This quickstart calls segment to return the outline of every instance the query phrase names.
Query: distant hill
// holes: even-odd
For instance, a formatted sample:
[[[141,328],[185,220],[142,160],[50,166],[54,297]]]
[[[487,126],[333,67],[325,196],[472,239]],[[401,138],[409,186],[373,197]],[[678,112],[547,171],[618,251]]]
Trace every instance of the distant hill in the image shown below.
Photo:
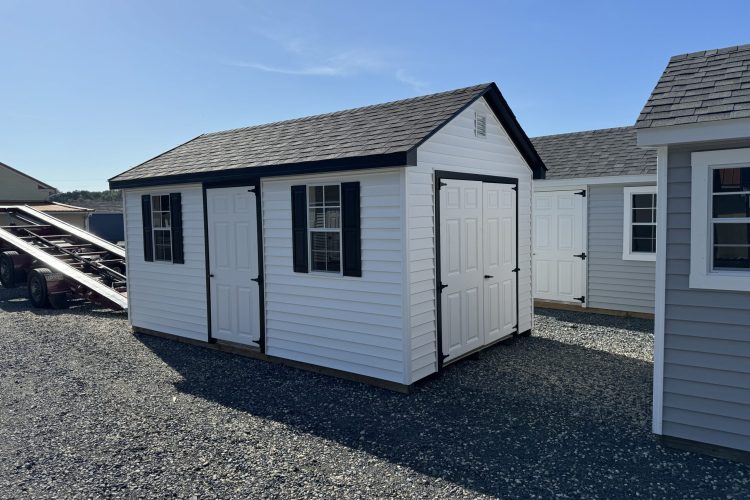
[[[101,212],[122,212],[122,195],[120,190],[91,191],[81,190],[76,190],[57,194],[50,196],[50,201],[72,205],[85,208],[91,208]]]

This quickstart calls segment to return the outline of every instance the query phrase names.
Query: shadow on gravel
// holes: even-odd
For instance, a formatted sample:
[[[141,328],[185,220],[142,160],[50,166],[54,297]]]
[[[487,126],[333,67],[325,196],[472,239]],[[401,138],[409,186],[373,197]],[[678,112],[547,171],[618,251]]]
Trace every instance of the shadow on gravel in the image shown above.
[[[179,391],[354,448],[435,477],[490,495],[590,495],[613,498],[633,496],[636,491],[653,491],[653,483],[663,483],[665,490],[701,492],[706,474],[700,464],[712,460],[658,447],[650,433],[651,363],[540,338],[523,338],[481,353],[477,359],[470,359],[446,369],[440,377],[417,385],[413,394],[403,395],[372,387],[139,334],[137,338],[184,378],[175,385]],[[686,468],[690,473],[674,474]]]
[[[93,314],[102,317],[123,318],[127,313],[123,311],[115,311],[108,309],[103,309],[82,300],[78,301],[73,301],[68,309],[62,310],[56,310],[49,308],[42,309],[34,307],[28,298],[26,288],[20,287],[12,289],[8,289],[0,287],[0,312],[9,313],[26,312],[30,312],[36,315],[49,316],[53,316],[62,314],[87,316]]]
[[[555,309],[535,308],[534,313],[538,316],[543,316],[553,318],[560,321],[565,321],[577,324],[582,324],[598,326],[611,327],[614,325],[618,328],[648,333],[653,333],[654,321],[650,319],[611,316],[586,312],[559,310]]]

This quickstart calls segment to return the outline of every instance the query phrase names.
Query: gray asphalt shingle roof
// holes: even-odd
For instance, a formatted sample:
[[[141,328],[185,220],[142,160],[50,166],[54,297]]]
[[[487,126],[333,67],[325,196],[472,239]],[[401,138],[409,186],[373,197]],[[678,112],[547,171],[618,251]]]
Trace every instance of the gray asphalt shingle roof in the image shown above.
[[[656,154],[654,150],[639,148],[636,142],[636,129],[632,126],[553,135],[531,138],[532,143],[547,167],[546,179],[552,179],[656,174]]]
[[[196,174],[245,168],[274,166],[403,152],[407,152],[467,105],[495,85],[483,84],[452,91],[331,113],[201,135],[167,152],[110,179],[116,182],[185,174]]]
[[[672,57],[637,120],[636,128],[657,127],[750,117],[750,44],[726,48],[710,50],[680,55]]]

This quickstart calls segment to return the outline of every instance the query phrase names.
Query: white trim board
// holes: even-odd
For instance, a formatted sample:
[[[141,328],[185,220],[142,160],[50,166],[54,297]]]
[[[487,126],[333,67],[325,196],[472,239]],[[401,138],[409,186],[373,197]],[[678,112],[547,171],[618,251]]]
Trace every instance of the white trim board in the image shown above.
[[[667,194],[668,186],[668,147],[660,147],[657,151],[657,242],[655,288],[655,311],[653,360],[654,365],[653,382],[653,403],[652,431],[656,434],[662,434],[664,355],[665,309],[666,287],[667,212],[668,202]]]
[[[647,261],[656,261],[656,253],[634,252],[631,250],[632,236],[632,194],[657,194],[657,205],[659,198],[657,191],[657,186],[651,185],[647,186],[623,187],[623,249],[622,260]]]
[[[673,145],[683,143],[701,142],[723,140],[740,139],[750,137],[750,119],[743,118],[700,123],[637,129],[637,146],[652,146]]]
[[[565,189],[572,189],[580,186],[613,184],[655,184],[657,180],[657,175],[626,175],[622,176],[589,177],[573,178],[533,180],[533,189],[536,191]]]
[[[711,169],[718,167],[723,168],[735,166],[747,167],[750,163],[750,148],[739,149],[697,152],[691,154],[691,235],[689,288],[742,291],[750,291],[750,270],[711,270],[711,246],[713,239],[709,214],[711,210]]]

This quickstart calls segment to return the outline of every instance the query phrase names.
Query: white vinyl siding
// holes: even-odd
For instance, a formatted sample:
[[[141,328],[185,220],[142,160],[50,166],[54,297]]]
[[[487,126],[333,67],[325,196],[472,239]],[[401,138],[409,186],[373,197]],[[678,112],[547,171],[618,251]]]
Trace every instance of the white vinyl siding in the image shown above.
[[[403,252],[402,248],[403,210],[401,199],[401,173],[396,168],[363,172],[263,179],[261,188],[265,282],[266,350],[269,355],[405,384],[404,361]],[[360,181],[361,200],[362,278],[322,273],[294,273],[292,265],[291,185],[351,182]]]
[[[408,283],[410,314],[409,318],[411,349],[411,383],[437,371],[435,261],[435,235],[433,171],[438,170],[519,178],[519,223],[519,332],[532,329],[531,268],[531,188],[532,172],[485,101],[480,99],[453,119],[418,149],[417,166],[406,168]],[[486,137],[478,137],[475,133],[475,118],[478,114],[486,116]]]
[[[750,451],[750,308],[750,296],[749,292],[693,289],[689,286],[691,246],[691,151],[687,147],[679,148],[669,147],[667,189],[666,295],[665,301],[662,432],[665,435]],[[748,142],[733,146],[748,147]],[[707,145],[701,149],[715,149]]]
[[[204,226],[202,190],[200,185],[178,185],[174,186],[161,186],[152,189],[124,190],[125,231],[127,254],[129,317],[132,326],[138,327],[203,341],[208,340]],[[148,262],[144,260],[141,195],[173,193],[182,193],[183,239],[185,264],[173,264],[169,262]]]
[[[655,297],[655,261],[623,260],[624,230],[624,187],[620,185],[598,185],[587,188],[588,212],[587,289],[587,307],[653,314]]]

